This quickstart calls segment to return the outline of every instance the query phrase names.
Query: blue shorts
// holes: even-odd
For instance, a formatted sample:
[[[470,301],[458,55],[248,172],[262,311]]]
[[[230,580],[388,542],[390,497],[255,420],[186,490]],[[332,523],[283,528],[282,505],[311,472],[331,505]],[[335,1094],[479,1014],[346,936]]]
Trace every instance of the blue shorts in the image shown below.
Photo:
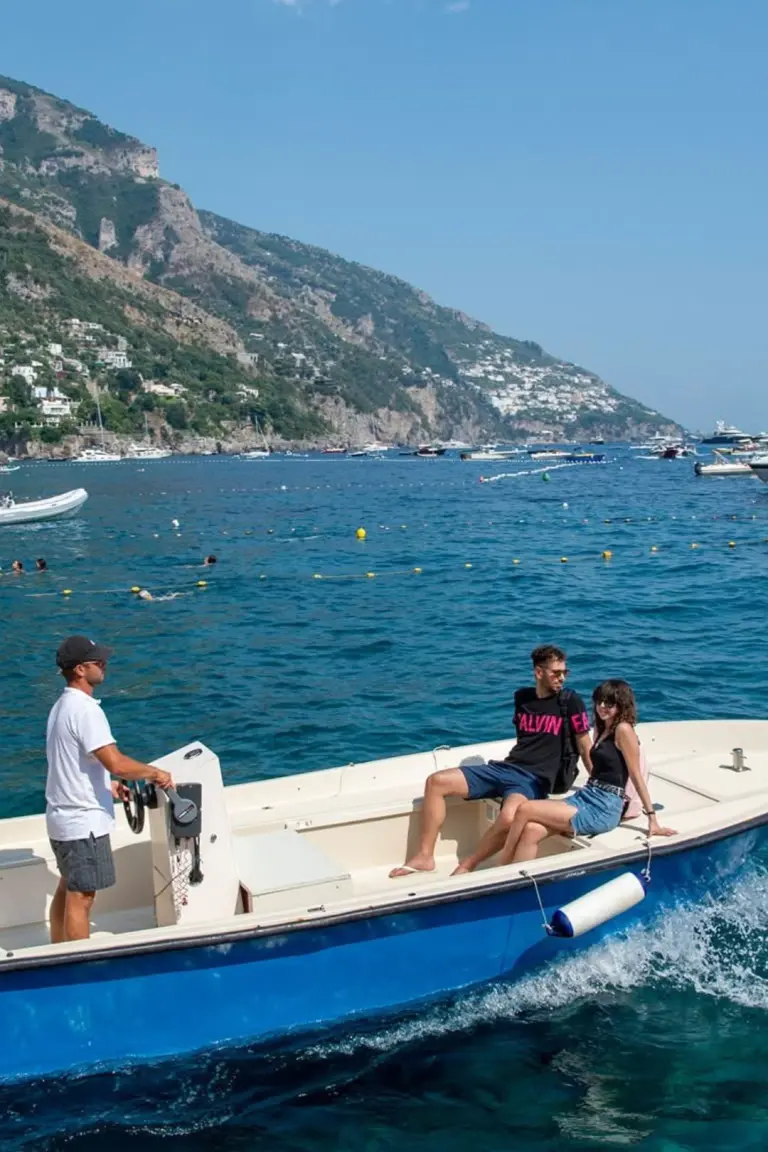
[[[565,800],[568,805],[577,809],[571,820],[572,832],[577,835],[594,835],[610,831],[619,825],[625,802],[624,798],[615,793],[606,791],[589,783]]]
[[[500,798],[504,801],[510,794],[519,794],[530,800],[547,799],[548,789],[546,781],[524,769],[504,762],[490,761],[484,764],[461,766],[469,791],[467,799],[472,800],[484,798]]]

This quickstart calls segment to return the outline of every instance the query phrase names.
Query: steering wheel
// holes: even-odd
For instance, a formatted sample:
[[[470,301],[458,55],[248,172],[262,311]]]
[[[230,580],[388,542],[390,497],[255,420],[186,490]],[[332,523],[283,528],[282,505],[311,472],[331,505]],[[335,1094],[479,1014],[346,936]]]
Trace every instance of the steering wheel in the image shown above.
[[[128,824],[132,832],[138,835],[143,831],[145,819],[145,796],[137,781],[124,781],[120,781],[130,791],[130,796],[122,801]]]

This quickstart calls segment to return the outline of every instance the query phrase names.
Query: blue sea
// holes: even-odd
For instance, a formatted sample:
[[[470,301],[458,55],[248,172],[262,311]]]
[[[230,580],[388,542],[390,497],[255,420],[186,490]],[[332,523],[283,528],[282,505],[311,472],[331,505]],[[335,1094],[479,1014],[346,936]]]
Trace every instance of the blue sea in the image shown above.
[[[768,487],[755,480],[695,478],[691,461],[641,460],[609,447],[605,466],[419,459],[274,458],[251,462],[219,457],[99,465],[29,464],[2,480],[20,499],[86,486],[91,496],[78,520],[0,530],[0,604],[6,653],[2,674],[3,761],[0,818],[43,810],[45,717],[60,688],[53,655],[62,636],[82,631],[116,649],[101,696],[121,748],[147,760],[198,737],[219,753],[226,783],[313,770],[383,756],[510,735],[513,690],[530,679],[530,648],[548,640],[567,648],[571,686],[587,697],[600,678],[620,675],[633,682],[644,721],[767,715]],[[658,923],[647,923],[519,983],[492,985],[389,1021],[374,1020],[299,1042],[0,1091],[1,1149],[294,1150],[436,1151],[636,1147],[644,1149],[764,1149],[768,1144],[768,861],[755,859],[730,891]],[[23,559],[27,575],[9,574],[12,559]],[[48,573],[30,572],[38,555],[48,560]],[[129,591],[138,585],[154,595],[145,602]]]

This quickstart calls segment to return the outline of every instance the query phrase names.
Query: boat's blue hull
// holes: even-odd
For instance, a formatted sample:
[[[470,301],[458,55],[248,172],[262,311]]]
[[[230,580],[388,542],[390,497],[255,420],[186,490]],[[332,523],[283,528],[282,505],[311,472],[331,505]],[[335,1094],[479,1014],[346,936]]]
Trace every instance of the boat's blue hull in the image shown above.
[[[576,941],[547,937],[533,890],[529,886],[500,888],[482,895],[430,904],[425,897],[408,909],[318,924],[278,934],[258,935],[72,963],[0,970],[0,1081],[173,1056],[219,1045],[230,1046],[327,1025],[355,1015],[379,1013],[444,995],[457,989],[501,977],[514,977],[569,950],[587,946],[636,920],[649,918],[660,906],[694,899],[719,881],[735,874],[761,844],[765,828],[745,829],[726,838],[654,856],[653,879],[647,898],[638,906]],[[580,873],[574,857],[574,874],[540,887],[547,914],[627,869]]]

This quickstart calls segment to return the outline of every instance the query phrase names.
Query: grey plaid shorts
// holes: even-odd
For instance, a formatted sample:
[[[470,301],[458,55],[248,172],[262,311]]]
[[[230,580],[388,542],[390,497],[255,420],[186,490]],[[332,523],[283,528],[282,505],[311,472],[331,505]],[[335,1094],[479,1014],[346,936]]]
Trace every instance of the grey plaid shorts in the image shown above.
[[[88,838],[68,841],[50,840],[60,874],[65,880],[68,891],[87,893],[109,888],[116,883],[114,862],[109,835],[95,837],[91,834]]]

